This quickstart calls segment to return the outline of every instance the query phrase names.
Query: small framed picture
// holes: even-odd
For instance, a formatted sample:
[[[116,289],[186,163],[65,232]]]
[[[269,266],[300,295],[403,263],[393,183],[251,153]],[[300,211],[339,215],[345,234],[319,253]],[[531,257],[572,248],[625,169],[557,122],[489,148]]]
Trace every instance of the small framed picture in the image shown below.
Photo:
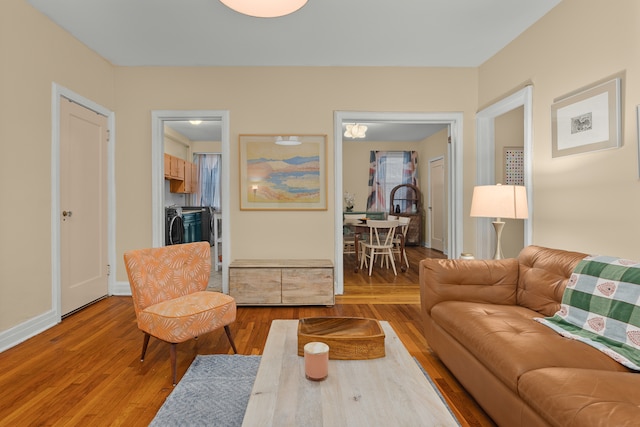
[[[621,146],[621,131],[620,78],[616,78],[591,87],[566,97],[554,101],[551,108],[552,118],[552,157],[557,157],[610,148],[615,148]]]

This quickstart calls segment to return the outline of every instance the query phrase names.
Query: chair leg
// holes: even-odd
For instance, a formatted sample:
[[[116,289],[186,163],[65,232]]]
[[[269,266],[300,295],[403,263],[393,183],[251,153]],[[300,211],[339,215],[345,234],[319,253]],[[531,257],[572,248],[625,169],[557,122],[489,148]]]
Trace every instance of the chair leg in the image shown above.
[[[234,354],[237,354],[237,350],[233,339],[231,335],[230,329],[228,325],[225,325],[224,328],[229,341],[234,352]]]
[[[150,334],[146,333],[144,335],[143,341],[143,345],[141,355],[141,362],[145,360],[144,359],[148,345],[150,337]]]
[[[370,253],[369,272],[369,276],[371,276],[372,272],[373,265],[375,260],[375,256],[376,254],[375,249],[372,248]]]
[[[397,275],[397,272],[393,255],[390,249],[387,255],[388,261],[389,263],[390,261],[392,268],[393,266],[394,275],[398,276]]]
[[[174,386],[177,384],[176,353],[176,348],[177,344],[175,343],[171,343],[170,346],[170,360],[172,372],[172,382]]]

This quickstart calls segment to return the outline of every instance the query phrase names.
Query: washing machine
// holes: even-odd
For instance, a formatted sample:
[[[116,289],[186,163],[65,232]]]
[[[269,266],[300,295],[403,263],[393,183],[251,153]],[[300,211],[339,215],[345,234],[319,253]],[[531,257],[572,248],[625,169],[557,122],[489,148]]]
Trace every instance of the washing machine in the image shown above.
[[[165,246],[184,243],[184,226],[182,214],[182,209],[179,207],[167,207],[165,210]]]

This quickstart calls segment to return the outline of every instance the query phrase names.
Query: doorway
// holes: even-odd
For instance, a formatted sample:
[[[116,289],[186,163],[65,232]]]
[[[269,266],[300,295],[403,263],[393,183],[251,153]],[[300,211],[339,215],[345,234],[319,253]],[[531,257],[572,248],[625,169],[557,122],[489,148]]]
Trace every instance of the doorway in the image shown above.
[[[221,247],[221,268],[222,276],[221,291],[228,294],[228,266],[231,250],[230,230],[232,218],[228,214],[230,206],[230,159],[229,112],[225,110],[159,110],[152,112],[152,209],[153,247],[165,246],[165,208],[164,191],[165,187],[164,170],[164,134],[165,124],[169,122],[184,121],[196,119],[204,121],[216,121],[220,123],[221,169],[220,184],[221,192],[220,203],[222,214],[222,220],[225,225],[220,232],[220,238],[224,242]]]
[[[52,87],[52,153],[51,176],[52,204],[51,218],[52,224],[52,308],[57,321],[61,321],[62,315],[81,307],[102,296],[113,294],[115,285],[115,198],[114,194],[115,182],[114,164],[115,140],[113,133],[115,118],[113,112],[94,102],[53,82]],[[85,209],[66,206],[70,203],[66,192],[70,188],[63,188],[68,180],[64,175],[68,159],[64,156],[65,144],[62,140],[68,130],[62,129],[63,105],[70,102],[84,114],[87,113],[88,121],[78,117],[74,119],[76,130],[94,132],[97,128],[88,123],[94,118],[101,116],[100,132],[108,134],[108,142],[101,153],[102,170],[99,177],[94,177],[94,184],[100,186],[100,213],[103,217],[99,227],[99,237],[94,237],[101,240],[99,255],[92,257],[90,266],[73,267],[74,263],[84,264],[86,260],[66,256],[66,247],[80,244],[64,230],[63,225],[79,225],[92,216]],[[71,276],[79,286],[73,286],[79,291],[80,299],[70,305],[62,303],[63,286],[67,287]],[[84,285],[98,277],[100,283],[98,293],[85,292]],[[90,193],[90,197],[80,197],[81,203],[98,204]],[[76,237],[84,232],[72,232]],[[90,230],[95,226],[85,224]],[[77,168],[82,168],[83,164],[76,164]],[[70,175],[74,181],[80,180]],[[67,213],[63,217],[63,210]]]
[[[533,207],[532,166],[532,98],[533,86],[528,86],[478,112],[476,118],[477,136],[476,153],[477,165],[476,185],[490,185],[496,183],[495,127],[496,118],[518,108],[523,108],[523,164],[524,186],[526,187],[529,212],[528,219],[524,219],[524,247],[530,245],[532,241]],[[495,235],[490,218],[477,218],[476,233],[476,258],[483,259],[489,259],[493,257],[493,248],[495,248]]]
[[[344,206],[343,195],[343,123],[370,122],[417,123],[448,125],[450,132],[450,141],[447,156],[449,163],[447,168],[448,180],[448,219],[447,234],[450,254],[458,253],[462,247],[462,127],[463,117],[462,113],[406,113],[362,112],[334,112],[334,155],[335,215],[334,220],[336,225],[341,224]],[[340,296],[344,291],[344,275],[342,227],[335,226],[335,247],[334,251],[335,269],[335,293]]]

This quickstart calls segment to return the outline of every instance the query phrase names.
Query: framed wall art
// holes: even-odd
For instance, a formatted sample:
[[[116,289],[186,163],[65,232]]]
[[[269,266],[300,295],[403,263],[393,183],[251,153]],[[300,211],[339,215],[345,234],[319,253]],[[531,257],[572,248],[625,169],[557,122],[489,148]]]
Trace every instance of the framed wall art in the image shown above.
[[[551,108],[552,122],[552,157],[556,157],[592,151],[618,147],[621,145],[621,110],[620,97],[621,78],[617,78],[598,84],[574,94],[555,100]]]
[[[250,135],[244,134],[239,136],[240,164],[240,210],[327,210],[326,135]]]

